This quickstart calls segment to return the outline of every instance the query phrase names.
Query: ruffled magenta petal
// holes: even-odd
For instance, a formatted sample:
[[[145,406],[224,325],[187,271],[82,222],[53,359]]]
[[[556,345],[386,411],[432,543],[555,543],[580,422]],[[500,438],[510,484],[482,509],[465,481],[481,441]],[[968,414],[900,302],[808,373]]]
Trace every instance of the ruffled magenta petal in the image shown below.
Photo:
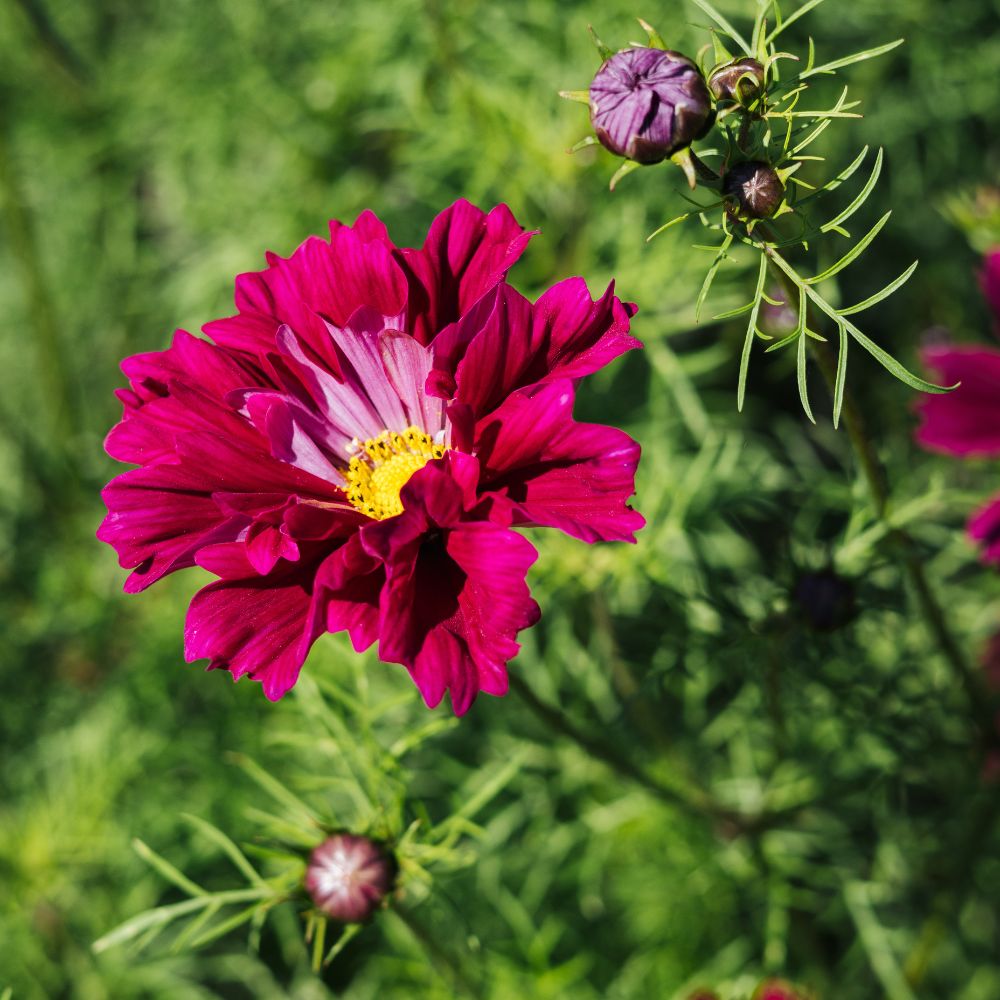
[[[447,691],[457,714],[465,713],[479,691],[501,695],[506,689],[506,663],[520,649],[515,639],[517,632],[535,623],[539,613],[525,583],[526,572],[537,556],[534,549],[524,538],[502,525],[470,519],[466,504],[475,501],[472,479],[476,466],[474,458],[449,454],[445,460],[432,463],[414,476],[403,492],[404,511],[398,517],[366,526],[359,536],[365,551],[384,566],[384,583],[379,598],[379,658],[406,665],[428,706],[435,707]]]
[[[1000,456],[1000,349],[967,346],[931,348],[923,352],[923,360],[939,381],[947,385],[961,382],[958,388],[949,393],[922,396],[915,407],[923,422],[916,432],[917,442],[926,448],[960,456]]]
[[[355,534],[325,561],[317,573],[316,584],[317,601],[314,609],[319,627],[332,633],[347,630],[355,649],[359,652],[370,647],[379,637],[379,598],[386,576],[381,563],[365,551],[361,544],[359,535]]]
[[[456,320],[487,292],[505,279],[506,273],[522,254],[533,233],[528,233],[519,225],[506,205],[499,205],[486,214],[466,200],[459,200],[436,217],[421,250],[400,250],[399,257],[408,273],[410,287],[407,314],[407,330],[423,344],[430,343],[439,331]]]
[[[381,659],[404,664],[431,707],[448,694],[458,715],[467,711],[480,691],[500,696],[507,688],[507,663],[519,651],[518,634],[540,616],[525,579],[536,550],[511,525],[551,524],[587,540],[630,538],[643,519],[627,507],[639,447],[620,431],[572,422],[573,382],[637,345],[627,330],[634,308],[616,299],[611,288],[595,302],[580,278],[561,283],[533,304],[505,285],[506,274],[530,238],[504,205],[485,213],[461,200],[437,217],[419,251],[395,248],[382,222],[366,211],[350,226],[331,222],[329,240],[310,237],[287,259],[268,253],[266,270],[237,277],[236,316],[205,325],[215,344],[178,331],[169,349],[128,358],[122,366],[131,384],[118,392],[124,416],[106,442],[111,456],[141,466],[114,479],[103,492],[110,511],[98,531],[132,572],[125,589],[137,591],[172,570],[198,565],[220,578],[194,596],[188,615],[184,655],[260,681],[268,698],[277,699],[291,687],[317,634],[345,630],[358,651],[378,642]],[[414,473],[400,490],[402,513],[377,522],[347,500],[347,469],[362,442],[414,424],[446,450]],[[387,491],[418,462],[394,464],[373,481]],[[381,463],[403,443],[387,434]]]
[[[332,222],[330,241],[311,236],[287,259],[269,253],[267,270],[239,275],[236,282],[235,303],[239,311],[237,317],[211,322],[202,329],[219,344],[263,355],[274,347],[274,336],[280,325],[289,324],[309,347],[335,371],[336,361],[329,349],[328,323],[342,327],[359,308],[368,307],[399,323],[404,315],[408,291],[403,271],[393,257],[394,250],[381,224],[369,213],[364,213],[354,228]]]
[[[634,307],[623,303],[614,296],[612,284],[601,298],[593,301],[583,279],[574,278],[561,282],[542,295],[534,305],[508,286],[501,286],[459,323],[449,328],[434,345],[435,369],[455,377],[454,397],[470,405],[478,417],[499,406],[507,396],[521,387],[562,378],[579,378],[595,372],[626,351],[642,346],[628,331]]]
[[[524,537],[512,531],[487,522],[465,523],[449,534],[446,545],[448,554],[465,574],[466,580],[459,597],[459,620],[460,632],[477,667],[480,689],[492,695],[504,695],[507,689],[506,663],[519,652],[519,645],[514,639],[518,632],[536,624],[540,617],[540,608],[531,597],[526,581],[526,574],[537,558],[537,551]]]
[[[297,573],[276,573],[270,576],[223,580],[209,585],[196,594],[189,608],[185,630],[185,659],[189,662],[205,658],[210,660],[209,669],[226,669],[237,679],[247,674],[262,684],[266,697],[272,701],[280,698],[293,686],[316,635],[310,627],[312,599],[312,576],[316,567],[310,566]]]
[[[131,593],[141,591],[168,573],[195,565],[195,554],[205,545],[236,538],[249,521],[245,516],[222,513],[208,495],[191,488],[183,471],[171,466],[159,466],[148,469],[136,469],[122,474],[106,486],[101,495],[109,511],[98,530],[97,537],[116,549],[121,567],[135,570],[125,583],[125,591]]]
[[[634,478],[640,452],[639,445],[622,431],[599,425],[575,423],[572,419],[574,396],[572,383],[560,380],[516,393],[477,428],[477,445],[483,467],[482,489],[497,493],[516,507],[521,522],[555,527],[585,541],[634,541],[634,534],[645,524],[643,517],[626,504],[635,491]]]

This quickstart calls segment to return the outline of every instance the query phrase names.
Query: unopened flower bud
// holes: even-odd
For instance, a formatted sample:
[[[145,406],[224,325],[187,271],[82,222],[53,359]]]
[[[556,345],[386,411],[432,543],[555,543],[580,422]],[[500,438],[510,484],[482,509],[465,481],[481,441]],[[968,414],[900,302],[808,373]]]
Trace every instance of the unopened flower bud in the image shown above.
[[[304,880],[305,886],[315,905],[329,917],[342,922],[360,922],[370,917],[392,887],[396,870],[395,862],[377,843],[366,837],[349,834],[334,834],[314,849],[310,857]]]
[[[768,979],[758,986],[753,995],[752,1000],[802,1000],[801,994],[789,983],[783,980],[775,979]]]
[[[798,577],[792,593],[792,597],[801,615],[812,629],[819,632],[831,632],[849,623],[856,617],[858,612],[854,585],[851,581],[840,576],[830,569],[803,573]]]
[[[651,48],[633,47],[614,54],[606,60],[592,81],[589,92],[592,125],[600,142],[613,153],[644,164],[659,162],[703,135],[709,125],[712,108],[711,99],[704,78],[695,63],[680,53]]]
[[[752,101],[762,89],[765,81],[765,73],[763,65],[757,60],[752,58],[739,58],[719,66],[710,73],[708,80],[708,86],[716,100],[730,100],[746,105]]]
[[[723,193],[733,205],[736,216],[747,219],[761,219],[771,217],[781,205],[784,197],[784,185],[773,167],[762,161],[751,161],[738,164],[728,170],[723,179]]]

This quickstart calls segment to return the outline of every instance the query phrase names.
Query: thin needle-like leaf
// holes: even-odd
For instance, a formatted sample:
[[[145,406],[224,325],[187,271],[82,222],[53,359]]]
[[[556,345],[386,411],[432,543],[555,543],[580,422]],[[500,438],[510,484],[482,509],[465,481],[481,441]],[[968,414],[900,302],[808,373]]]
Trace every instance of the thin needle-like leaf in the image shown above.
[[[362,931],[363,927],[361,924],[351,924],[346,927],[327,953],[323,961],[323,965],[328,965],[337,957],[350,941]]]
[[[263,789],[299,819],[299,821],[311,825],[317,825],[317,820],[314,812],[307,804],[292,793],[284,784],[280,782],[249,757],[239,753],[233,753],[229,756],[239,767]]]
[[[790,152],[789,156],[794,156],[807,147],[827,129],[831,123],[831,119],[826,119],[817,126],[796,146]]]
[[[753,343],[756,333],[756,324],[763,293],[767,270],[767,256],[761,253],[758,279],[749,321],[741,355],[737,396],[737,409],[741,412],[743,407],[750,356]]]
[[[165,925],[186,914],[196,912],[206,906],[218,907],[233,903],[264,899],[271,894],[270,890],[257,888],[222,892],[199,896],[173,904],[145,911],[131,918],[101,938],[92,945],[92,950],[96,953],[100,953],[116,945],[129,941],[150,928]]]
[[[739,307],[734,308],[719,314],[713,316],[711,321],[722,321],[744,315],[753,308],[754,303],[752,302]]]
[[[727,252],[733,241],[733,235],[728,233],[722,244],[717,248],[718,252],[707,273],[696,302],[695,313],[695,323],[700,322],[701,311],[719,267],[727,255]]]
[[[868,309],[889,296],[906,282],[915,271],[919,262],[915,260],[904,272],[878,292],[861,302],[849,307],[837,310],[841,316],[853,315]]]
[[[807,0],[809,1],[776,26],[767,39],[767,44],[770,45],[783,31],[797,20],[823,2],[825,0]]]
[[[191,948],[198,948],[219,938],[252,919],[261,906],[260,902],[252,904],[230,917],[203,931],[200,935],[191,941]]]
[[[851,336],[881,364],[898,379],[913,388],[927,393],[940,394],[946,393],[958,387],[960,383],[950,386],[940,386],[922,379],[908,371],[903,365],[872,341],[855,326],[846,320],[842,320]]]
[[[803,279],[806,284],[813,285],[820,283],[835,275],[848,266],[867,248],[887,222],[891,215],[891,210],[883,216],[864,237],[841,258],[835,263],[819,274],[810,278]]]
[[[839,427],[839,422],[841,414],[845,389],[848,351],[848,337],[846,328],[841,321],[838,325],[839,346],[834,388],[833,411],[833,425],[835,429]]]
[[[233,863],[244,875],[250,883],[259,886],[265,885],[264,880],[237,845],[221,830],[197,816],[182,812],[182,817],[197,828],[204,835],[220,847]]]
[[[190,879],[181,872],[173,865],[138,838],[134,838],[132,842],[133,848],[138,855],[152,867],[156,869],[164,878],[191,896],[203,896],[207,894],[207,890]]]
[[[834,218],[821,227],[822,232],[838,229],[842,223],[852,216],[864,203],[872,192],[881,172],[883,160],[883,150],[879,148],[872,172],[862,189],[853,201]]]
[[[803,279],[794,270],[773,248],[768,248],[767,255],[797,286],[802,287],[809,298],[820,310],[846,331],[893,375],[912,388],[925,392],[939,394],[948,392],[958,387],[958,383],[952,386],[940,386],[922,379],[908,371],[903,365],[872,341],[840,313]],[[843,333],[841,340],[843,354]]]
[[[811,76],[827,73],[832,73],[847,66],[876,57],[894,49],[904,43],[905,39],[901,38],[877,47],[859,52],[807,70],[800,74],[799,79],[803,80]]]
[[[693,213],[689,212],[672,219],[658,228],[645,239],[647,243],[651,241],[657,236],[661,234],[676,224],[689,218]]]
[[[800,400],[804,411],[808,419],[814,424],[816,423],[810,404],[808,395],[807,372],[807,356],[806,352],[807,338],[805,334],[806,302],[804,289],[800,287],[799,292],[800,301],[799,306],[799,335],[797,355],[797,383]]]
[[[753,50],[744,37],[733,27],[731,23],[706,0],[693,0],[691,1],[716,22],[743,50],[747,56],[752,56]]]
[[[865,158],[870,147],[866,145],[851,164],[815,192],[797,203],[801,207],[816,198],[833,191],[847,180],[858,170]]]

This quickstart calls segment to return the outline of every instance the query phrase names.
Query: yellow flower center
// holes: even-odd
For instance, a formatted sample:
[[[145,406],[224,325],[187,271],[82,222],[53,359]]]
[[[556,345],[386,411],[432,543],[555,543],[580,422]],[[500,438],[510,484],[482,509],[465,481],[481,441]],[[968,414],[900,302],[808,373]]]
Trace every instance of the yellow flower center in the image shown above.
[[[348,500],[356,509],[375,519],[382,520],[398,515],[404,509],[399,494],[411,477],[431,460],[441,458],[447,449],[444,445],[435,444],[432,437],[413,425],[400,433],[385,431],[362,443],[360,453],[353,457],[343,474],[347,482],[346,491]]]

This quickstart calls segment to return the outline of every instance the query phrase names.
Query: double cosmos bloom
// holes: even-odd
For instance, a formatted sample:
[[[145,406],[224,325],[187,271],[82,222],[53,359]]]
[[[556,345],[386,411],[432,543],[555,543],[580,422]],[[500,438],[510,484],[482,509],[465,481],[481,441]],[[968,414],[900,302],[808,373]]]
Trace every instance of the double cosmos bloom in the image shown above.
[[[964,458],[1000,458],[1000,348],[968,345],[944,345],[925,349],[924,362],[944,384],[962,383],[951,393],[924,397],[917,406],[923,423],[917,430],[917,441],[928,449]],[[984,561],[1000,567],[1000,494],[973,513],[968,525],[969,534],[980,547]],[[1000,335],[1000,248],[987,255],[980,278],[981,284],[994,316],[997,331]]]
[[[219,578],[193,597],[185,628],[185,657],[261,681],[266,697],[277,700],[293,686],[312,643],[323,633],[346,630],[358,652],[377,642],[379,657],[405,666],[432,708],[448,690],[456,713],[465,713],[479,691],[501,696],[507,689],[506,665],[519,649],[516,636],[540,617],[524,578],[538,553],[514,527],[552,526],[586,542],[633,540],[644,519],[628,507],[640,447],[619,429],[573,421],[575,382],[640,344],[628,332],[634,306],[618,301],[611,287],[595,302],[581,278],[562,280],[532,303],[506,283],[506,274],[531,239],[503,204],[487,214],[461,200],[435,218],[422,249],[397,249],[380,220],[367,211],[351,226],[331,221],[329,240],[311,236],[287,259],[268,254],[268,269],[236,278],[237,315],[204,325],[211,342],[178,330],[169,349],[127,358],[121,367],[131,386],[118,392],[125,412],[105,443],[112,458],[139,466],[113,479],[103,493],[109,512],[98,532],[131,571],[125,591],[138,592],[170,572],[197,564]]]

